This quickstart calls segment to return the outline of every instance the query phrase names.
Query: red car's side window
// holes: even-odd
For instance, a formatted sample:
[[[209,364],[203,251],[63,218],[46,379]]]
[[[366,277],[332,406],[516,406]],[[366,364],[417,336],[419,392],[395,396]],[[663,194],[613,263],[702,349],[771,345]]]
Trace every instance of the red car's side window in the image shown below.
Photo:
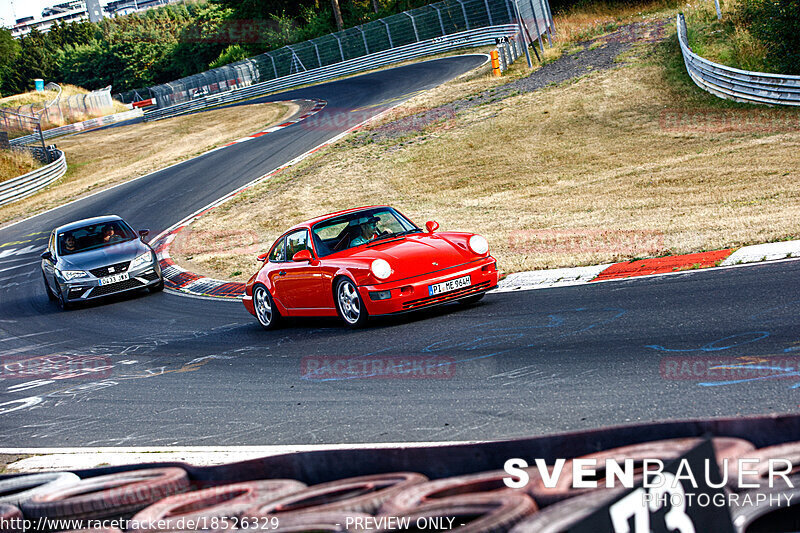
[[[270,252],[269,257],[269,262],[282,262],[286,260],[285,255],[285,238],[281,238],[274,246]]]

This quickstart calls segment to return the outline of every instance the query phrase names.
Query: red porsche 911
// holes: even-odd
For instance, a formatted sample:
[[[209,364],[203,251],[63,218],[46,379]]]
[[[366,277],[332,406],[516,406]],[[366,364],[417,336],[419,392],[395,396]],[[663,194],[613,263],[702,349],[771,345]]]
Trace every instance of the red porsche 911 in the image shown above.
[[[259,256],[264,266],[247,282],[243,303],[265,329],[271,329],[284,317],[307,316],[338,316],[350,327],[362,327],[370,316],[400,313],[458,300],[469,303],[476,302],[499,283],[495,259],[489,254],[487,241],[479,235],[459,232],[436,232],[437,222],[428,222],[425,229],[420,228],[396,210],[388,206],[374,206],[341,211],[301,223],[284,233],[273,245],[269,252]]]

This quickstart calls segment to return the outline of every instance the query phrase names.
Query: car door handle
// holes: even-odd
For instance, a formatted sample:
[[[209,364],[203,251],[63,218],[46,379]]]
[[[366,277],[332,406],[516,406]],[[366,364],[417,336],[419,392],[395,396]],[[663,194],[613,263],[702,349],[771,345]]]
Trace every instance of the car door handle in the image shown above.
[[[284,270],[283,270],[279,272],[279,275],[282,276],[286,275],[287,272]]]

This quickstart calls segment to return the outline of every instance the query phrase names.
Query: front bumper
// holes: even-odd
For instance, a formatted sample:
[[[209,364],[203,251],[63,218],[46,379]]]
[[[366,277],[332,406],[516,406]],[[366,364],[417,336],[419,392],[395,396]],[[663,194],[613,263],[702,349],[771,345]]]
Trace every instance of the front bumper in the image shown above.
[[[155,262],[133,270],[128,270],[129,279],[116,283],[100,286],[100,278],[93,276],[68,281],[57,278],[60,290],[66,301],[71,302],[87,301],[111,295],[154,286],[162,282],[161,268],[158,262]]]
[[[397,281],[373,285],[358,286],[359,292],[369,314],[373,316],[400,313],[429,307],[481,294],[497,286],[498,282],[498,273],[495,259],[489,256],[479,260],[447,269]],[[462,277],[470,275],[470,285],[465,287],[430,296],[428,286]],[[374,299],[379,292],[385,294],[388,290],[390,298],[378,300]]]

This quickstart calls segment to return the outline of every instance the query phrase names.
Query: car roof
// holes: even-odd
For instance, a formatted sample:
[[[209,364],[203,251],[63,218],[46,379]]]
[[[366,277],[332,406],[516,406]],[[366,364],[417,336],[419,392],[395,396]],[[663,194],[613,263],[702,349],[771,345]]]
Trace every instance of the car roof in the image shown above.
[[[55,231],[58,233],[65,231],[69,231],[81,228],[88,225],[104,223],[107,222],[120,221],[123,219],[116,215],[106,215],[97,217],[89,218],[76,221],[57,227]]]
[[[378,208],[392,207],[387,205],[373,205],[371,206],[366,206],[349,209],[331,213],[310,219],[294,226],[289,231],[296,229],[308,227],[312,226],[317,223],[328,219],[347,214],[363,210]]]

